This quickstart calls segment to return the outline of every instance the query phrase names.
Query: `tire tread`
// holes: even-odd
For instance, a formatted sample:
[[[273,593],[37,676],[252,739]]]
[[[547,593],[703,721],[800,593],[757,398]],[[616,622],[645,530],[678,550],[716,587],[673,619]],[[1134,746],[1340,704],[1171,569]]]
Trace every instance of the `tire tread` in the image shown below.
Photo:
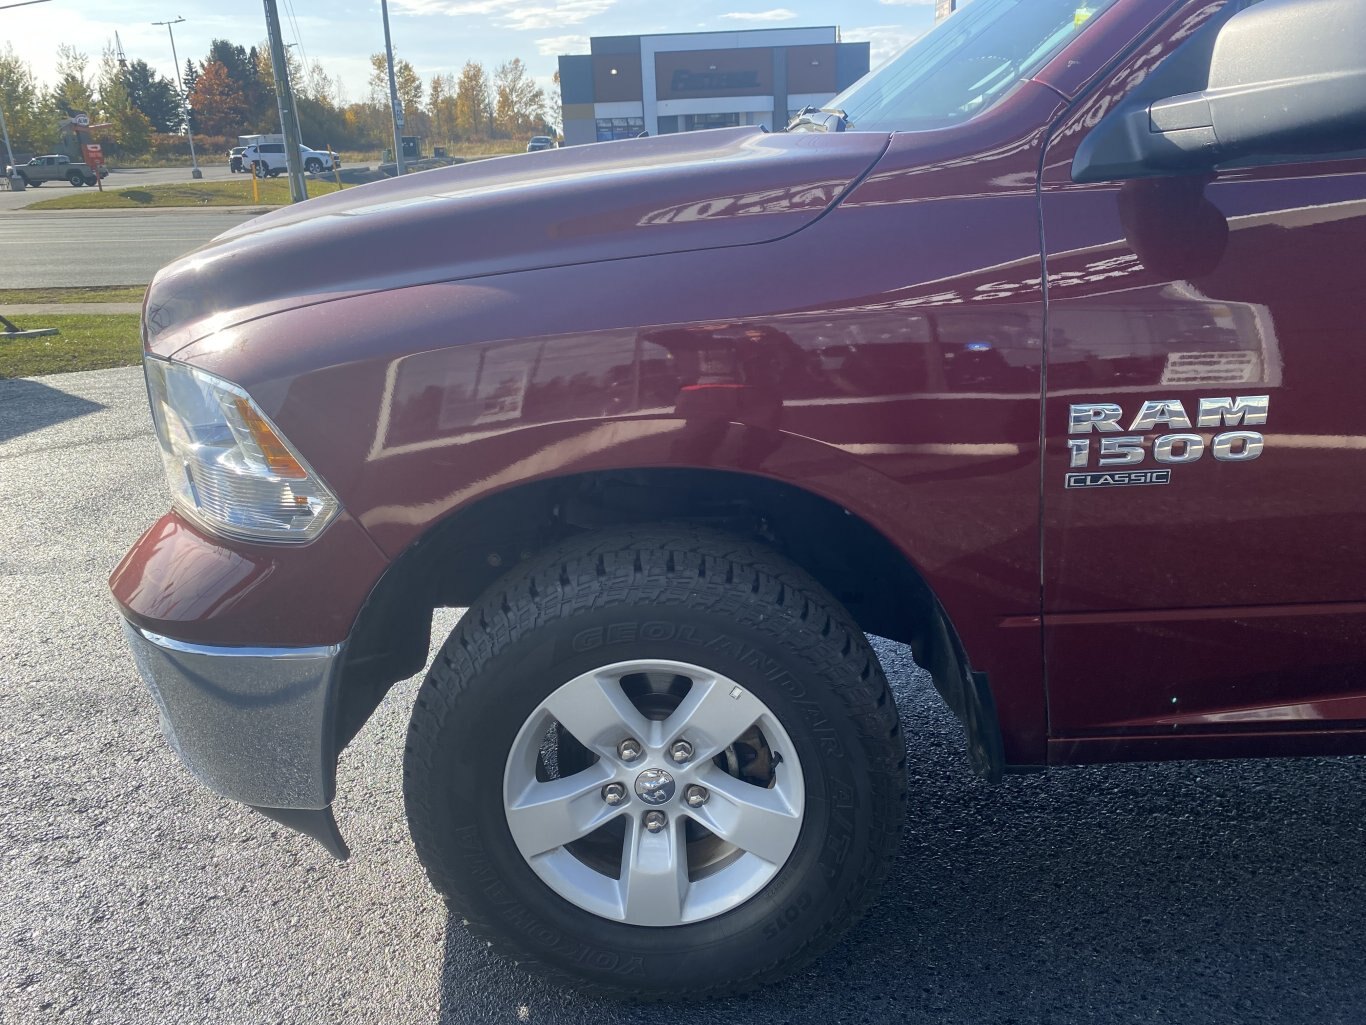
[[[713,987],[690,990],[692,996],[715,997],[747,992],[817,959],[865,914],[887,874],[901,831],[906,790],[905,749],[896,705],[875,653],[848,613],[808,574],[765,546],[709,529],[651,526],[583,536],[512,570],[465,613],[440,651],[423,684],[409,725],[404,764],[405,804],[416,848],[430,882],[475,937],[527,970],[561,985],[600,996],[664,999],[677,994],[652,994],[584,979],[540,959],[479,916],[444,869],[433,842],[441,820],[425,782],[435,773],[432,761],[448,718],[458,714],[463,695],[488,662],[527,631],[585,605],[597,608],[633,603],[682,604],[740,616],[757,608],[771,609],[784,628],[783,643],[800,644],[803,656],[839,683],[836,691],[857,730],[872,771],[872,856],[861,859],[862,872],[846,890],[845,905],[798,946],[747,974]]]

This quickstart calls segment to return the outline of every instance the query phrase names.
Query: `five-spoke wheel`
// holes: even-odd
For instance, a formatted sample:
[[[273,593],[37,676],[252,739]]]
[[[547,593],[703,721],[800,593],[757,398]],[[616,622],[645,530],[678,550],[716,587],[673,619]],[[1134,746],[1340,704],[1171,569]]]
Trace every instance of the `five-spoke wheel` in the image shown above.
[[[507,758],[503,787],[508,827],[520,852],[543,882],[567,901],[605,918],[635,925],[668,926],[703,920],[732,909],[760,890],[786,862],[796,844],[803,820],[804,784],[796,748],[776,716],[759,698],[735,681],[692,664],[635,659],[585,672],[557,688],[535,709],[518,734]]]

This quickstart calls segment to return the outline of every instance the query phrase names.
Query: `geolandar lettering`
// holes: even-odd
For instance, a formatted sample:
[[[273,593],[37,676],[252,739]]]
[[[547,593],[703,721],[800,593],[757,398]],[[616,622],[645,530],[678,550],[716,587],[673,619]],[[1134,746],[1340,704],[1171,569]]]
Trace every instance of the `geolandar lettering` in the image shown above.
[[[1183,465],[1201,461],[1207,450],[1218,462],[1250,462],[1260,457],[1265,446],[1264,435],[1257,431],[1243,430],[1197,433],[1197,429],[1214,430],[1228,427],[1261,426],[1268,422],[1269,395],[1200,398],[1193,420],[1182,399],[1146,399],[1125,428],[1123,407],[1113,403],[1071,404],[1069,414],[1069,435],[1105,435],[1096,440],[1089,437],[1068,437],[1069,467],[1075,471],[1093,465],[1101,467],[1135,466],[1144,463],[1150,451],[1154,462],[1165,465]],[[1067,487],[1099,486],[1072,482],[1088,475],[1068,474]],[[1161,481],[1114,481],[1108,483],[1169,483],[1169,479]],[[1164,428],[1169,432],[1148,440],[1148,434]]]

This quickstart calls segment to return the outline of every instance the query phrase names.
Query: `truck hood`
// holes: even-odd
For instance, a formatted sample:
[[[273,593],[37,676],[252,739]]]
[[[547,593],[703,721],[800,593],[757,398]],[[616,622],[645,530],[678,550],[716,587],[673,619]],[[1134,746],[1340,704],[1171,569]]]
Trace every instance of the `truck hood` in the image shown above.
[[[145,311],[145,344],[156,355],[168,355],[207,334],[266,314],[371,291],[561,265],[759,243],[789,235],[814,221],[877,161],[889,139],[882,133],[767,133],[754,127],[689,133],[544,151],[459,165],[359,187],[272,212],[240,225],[160,271],[149,289]]]

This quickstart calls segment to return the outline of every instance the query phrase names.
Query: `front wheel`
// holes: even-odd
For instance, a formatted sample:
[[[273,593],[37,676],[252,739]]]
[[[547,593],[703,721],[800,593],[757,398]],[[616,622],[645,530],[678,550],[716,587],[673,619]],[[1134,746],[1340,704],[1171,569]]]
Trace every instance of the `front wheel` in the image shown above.
[[[904,749],[895,707],[874,652],[846,612],[805,573],[768,550],[722,534],[681,529],[588,536],[537,558],[509,574],[467,612],[436,660],[416,701],[405,759],[405,795],[416,848],[433,883],[476,933],[530,969],[596,992],[649,997],[706,995],[750,989],[794,969],[823,953],[872,900],[899,835],[904,791]]]
[[[322,163],[319,159],[313,158],[307,161],[305,165],[305,169],[308,173],[317,174],[321,172],[323,167]]]

